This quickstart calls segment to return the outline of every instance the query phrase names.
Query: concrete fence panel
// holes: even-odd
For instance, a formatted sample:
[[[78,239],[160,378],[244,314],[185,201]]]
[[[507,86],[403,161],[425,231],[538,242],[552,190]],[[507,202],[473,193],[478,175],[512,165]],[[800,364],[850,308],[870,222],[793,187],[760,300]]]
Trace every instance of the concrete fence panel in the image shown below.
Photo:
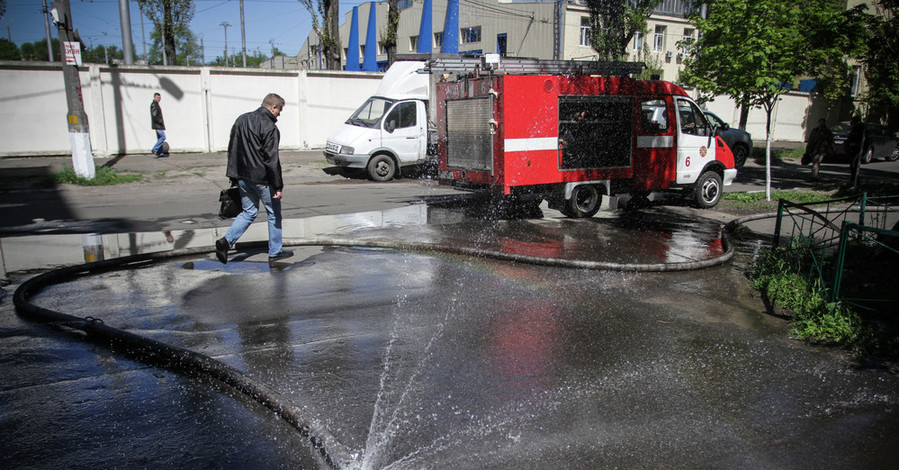
[[[375,93],[383,74],[366,72],[283,70],[204,67],[112,66],[91,64],[80,69],[83,101],[90,127],[92,152],[99,157],[129,154],[148,154],[156,139],[150,124],[149,107],[154,93],[160,92],[168,140],[173,152],[218,152],[226,150],[231,126],[238,115],[256,109],[267,93],[274,92],[285,98],[286,106],[279,120],[282,149],[323,148],[328,136],[338,128],[364,100]],[[71,155],[71,149],[66,122],[67,113],[64,82],[60,64],[35,62],[0,62],[0,140],[0,156]],[[772,130],[774,140],[801,141],[805,138],[811,100],[806,93],[787,93],[775,108]],[[734,126],[738,124],[739,112],[731,99],[720,97],[706,106]],[[749,115],[748,130],[757,141],[765,139],[765,112],[754,108]]]

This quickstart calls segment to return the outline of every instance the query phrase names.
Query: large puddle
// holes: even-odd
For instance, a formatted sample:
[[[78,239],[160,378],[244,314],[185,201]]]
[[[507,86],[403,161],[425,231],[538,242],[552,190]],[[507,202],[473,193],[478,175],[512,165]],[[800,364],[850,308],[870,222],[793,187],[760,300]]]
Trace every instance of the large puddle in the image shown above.
[[[239,247],[225,266],[208,253],[75,278],[43,290],[33,302],[75,316],[101,318],[105,324],[209,356],[280,392],[311,421],[335,438],[325,443],[339,467],[370,469],[472,468],[785,468],[832,465],[836,461],[870,469],[893,461],[899,438],[897,379],[855,371],[845,357],[789,341],[782,321],[765,315],[740,272],[728,265],[669,274],[561,268],[443,252],[420,252],[360,246],[297,246],[295,256],[270,268],[263,246]],[[88,344],[73,362],[53,338],[5,343],[11,357],[33,355],[16,369],[16,386],[3,392],[5,402],[36,414],[58,402],[88,405],[73,419],[60,409],[50,431],[22,419],[10,446],[38,443],[95,466],[142,468],[180,455],[194,467],[314,467],[316,459],[295,432],[273,424],[278,416],[238,398],[220,395],[166,373],[142,368]],[[695,221],[669,211],[578,220],[550,217],[522,220],[486,220],[468,217],[461,209],[416,205],[401,209],[284,222],[286,239],[389,240],[532,256],[623,263],[659,263],[705,260],[723,254],[720,227],[712,221]],[[3,239],[4,253],[12,247],[33,252],[35,261],[18,265],[21,270],[176,248],[209,247],[228,227],[215,230],[123,235],[65,236]],[[101,432],[109,455],[90,452],[92,429],[123,429],[122,436]],[[266,241],[266,224],[255,224],[241,241]],[[51,466],[54,457],[36,453],[27,464]],[[78,385],[71,379],[85,374],[106,379]],[[248,428],[243,448],[231,436]],[[144,431],[153,441],[135,440]]]

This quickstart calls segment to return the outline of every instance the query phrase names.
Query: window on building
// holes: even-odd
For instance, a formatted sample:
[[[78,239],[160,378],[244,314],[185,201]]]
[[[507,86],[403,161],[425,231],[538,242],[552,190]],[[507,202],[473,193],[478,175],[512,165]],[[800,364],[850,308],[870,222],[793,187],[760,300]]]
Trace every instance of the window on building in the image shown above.
[[[859,80],[860,72],[860,67],[855,66],[857,67],[853,67],[850,77],[851,82],[850,87],[850,96],[854,98],[858,93]]]
[[[461,30],[460,39],[463,44],[474,43],[481,41],[481,26],[473,26],[475,27],[463,28]]]
[[[442,47],[444,33],[442,32],[435,32],[434,35],[433,43],[434,47],[438,49]]]
[[[653,51],[657,52],[661,52],[665,50],[665,44],[666,26],[661,25],[657,25],[655,28],[653,47]]]
[[[644,36],[642,31],[637,31],[634,35],[632,46],[634,51],[639,51],[643,49]]]
[[[690,54],[692,46],[694,39],[693,37],[694,29],[690,28],[684,28],[681,44],[681,53],[685,55]]]
[[[590,17],[586,16],[582,16],[580,20],[580,37],[579,42],[580,46],[590,46],[590,35],[592,24]]]
[[[414,52],[415,51],[417,51],[417,47],[419,36],[415,35],[417,36],[410,36],[410,50]]]
[[[365,56],[366,45],[360,45],[360,53],[359,57],[362,58],[366,57]]]

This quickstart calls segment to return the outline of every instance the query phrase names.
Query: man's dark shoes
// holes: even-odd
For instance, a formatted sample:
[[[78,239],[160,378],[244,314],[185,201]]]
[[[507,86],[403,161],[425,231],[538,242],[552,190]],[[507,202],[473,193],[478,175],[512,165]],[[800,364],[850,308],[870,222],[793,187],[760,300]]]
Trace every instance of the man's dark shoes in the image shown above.
[[[229,249],[229,244],[224,237],[219,239],[215,243],[216,255],[218,259],[221,263],[226,264],[227,262],[227,253]]]
[[[273,256],[269,256],[269,263],[272,263],[277,261],[283,259],[289,258],[293,256],[293,252],[289,250],[284,250]]]

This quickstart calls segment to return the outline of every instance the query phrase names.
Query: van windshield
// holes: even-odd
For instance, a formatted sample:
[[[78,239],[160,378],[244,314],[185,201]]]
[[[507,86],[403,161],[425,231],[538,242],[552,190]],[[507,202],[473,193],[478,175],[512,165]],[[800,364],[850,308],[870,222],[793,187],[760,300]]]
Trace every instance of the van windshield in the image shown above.
[[[383,116],[390,108],[395,101],[376,97],[371,97],[346,121],[347,124],[369,128],[376,127]]]

